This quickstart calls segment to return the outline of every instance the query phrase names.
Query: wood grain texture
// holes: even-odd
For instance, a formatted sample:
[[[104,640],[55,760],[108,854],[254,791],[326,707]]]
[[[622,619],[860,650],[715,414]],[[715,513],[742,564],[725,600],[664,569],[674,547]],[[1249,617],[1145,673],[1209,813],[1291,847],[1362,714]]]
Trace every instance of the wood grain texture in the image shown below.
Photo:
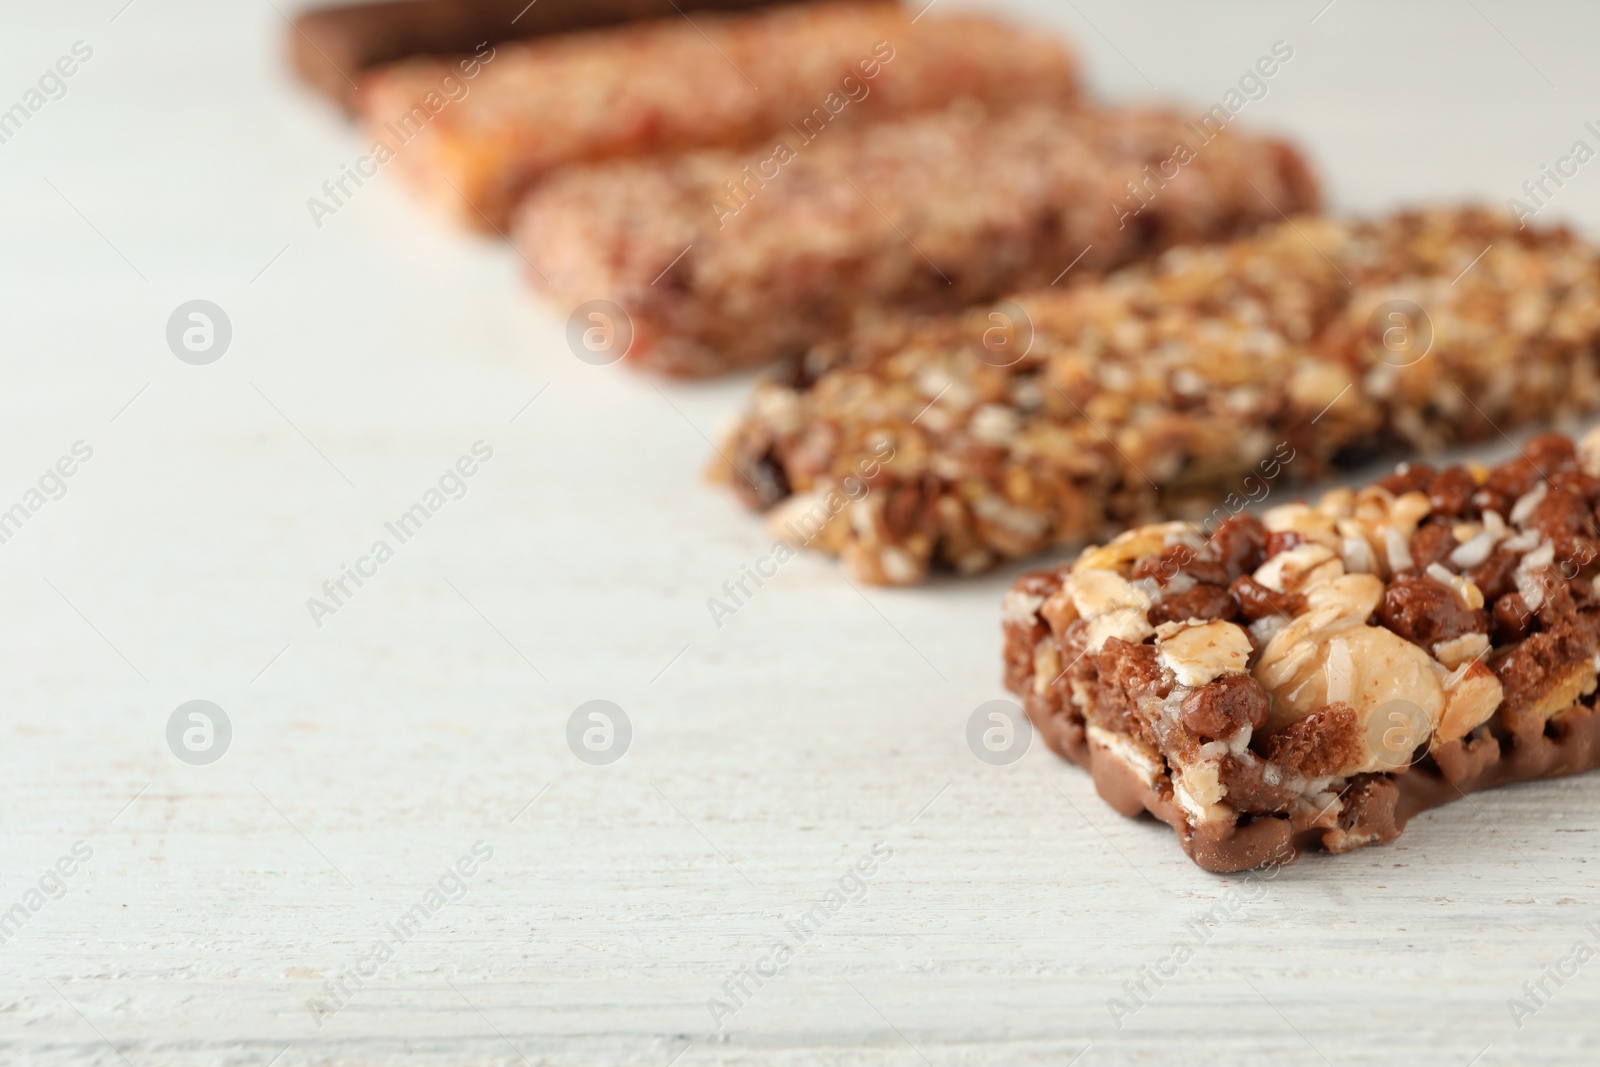
[[[1103,1064],[1593,1064],[1599,1042],[1600,963],[1586,963],[1519,1030],[1506,1004],[1600,922],[1600,779],[1518,786],[1420,817],[1395,846],[1302,861],[1261,886],[1196,870],[1162,827],[1113,815],[1080,772],[1035,750],[1010,768],[985,767],[965,747],[969,713],[999,691],[998,600],[1011,574],[905,592],[854,589],[826,560],[795,559],[718,629],[704,602],[771,545],[760,526],[699,478],[711,435],[742,403],[746,382],[680,387],[578,362],[563,346],[564,314],[527,298],[511,250],[436,227],[385,172],[316,228],[304,201],[365,149],[279,66],[280,19],[268,5],[102,0],[8,13],[6,104],[81,38],[95,56],[0,149],[0,362],[0,511],[81,439],[95,454],[1,549],[0,915],[81,839],[94,856],[0,948],[0,1062],[34,1065],[626,1065]],[[1279,38],[1296,54],[1240,119],[1293,130],[1323,166],[1338,207],[1376,211],[1430,192],[1503,200],[1584,134],[1600,82],[1589,53],[1600,19],[1590,6],[1333,4],[1201,6],[1035,3],[1032,13],[1076,37],[1097,84],[1121,100],[1161,93],[1207,107]],[[494,458],[319,629],[305,605],[481,439]],[[494,849],[461,898],[433,913],[320,1029],[307,1006],[326,980],[354,967],[477,840]],[[719,1029],[706,1004],[741,967],[754,966],[880,840],[890,856]],[[229,753],[209,768],[179,763],[163,739],[172,709],[195,697],[221,704],[235,728]],[[179,363],[162,336],[174,307],[197,297],[220,303],[234,324],[231,350],[210,367]],[[595,697],[621,704],[635,727],[631,750],[609,768],[580,763],[564,742],[568,715]],[[1107,1001],[1161,961],[1233,888],[1259,898],[1232,913],[1119,1029]],[[1582,171],[1545,209],[1600,231],[1600,172]]]

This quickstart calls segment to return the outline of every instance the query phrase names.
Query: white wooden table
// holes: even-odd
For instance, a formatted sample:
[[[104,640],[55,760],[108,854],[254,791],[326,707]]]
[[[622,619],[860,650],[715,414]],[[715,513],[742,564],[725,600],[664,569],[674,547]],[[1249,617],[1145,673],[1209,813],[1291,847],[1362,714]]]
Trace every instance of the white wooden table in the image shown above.
[[[80,39],[94,52],[0,149],[1,511],[20,501],[77,441],[93,452],[0,548],[3,741],[0,745],[0,1063],[113,1065],[828,1064],[1396,1063],[1595,1063],[1600,962],[1580,967],[1520,1029],[1507,1003],[1582,940],[1598,947],[1600,778],[1514,788],[1420,818],[1399,843],[1333,860],[1314,855],[1267,882],[1210,876],[1190,865],[1164,827],[1115,817],[1080,773],[1037,749],[1009,768],[979,763],[964,741],[969,713],[999,690],[997,601],[1011,574],[905,592],[855,589],[825,560],[796,559],[719,629],[705,602],[771,544],[760,525],[700,478],[710,436],[739,409],[747,381],[685,387],[579,362],[564,347],[561,313],[527,299],[512,251],[423,219],[387,173],[316,229],[304,201],[364,150],[362,140],[285,75],[280,14],[263,0],[69,0],[8,7],[0,43],[0,109],[12,105]],[[1336,207],[1364,211],[1434,194],[1504,201],[1600,120],[1599,11],[1586,4],[1335,4],[1019,3],[1075,38],[1108,97],[1173,97],[1203,111],[1280,39],[1295,52],[1240,120],[1292,130],[1322,166]],[[351,565],[477,441],[494,451],[452,499],[317,626],[305,603]],[[634,736],[621,761],[592,767],[567,748],[568,716],[594,698],[625,708]],[[167,349],[167,318],[193,298],[222,306],[234,336],[218,362],[189,366]],[[220,762],[190,766],[167,748],[168,716],[195,698],[224,708],[233,736]],[[1559,189],[1544,212],[1600,230],[1600,162]],[[1115,1020],[1109,1003],[1183,938],[1198,944],[1133,1015]],[[435,910],[427,892],[477,841],[484,861]],[[1231,888],[1251,899],[1213,930],[1193,931]],[[330,1014],[325,983],[365,972]]]

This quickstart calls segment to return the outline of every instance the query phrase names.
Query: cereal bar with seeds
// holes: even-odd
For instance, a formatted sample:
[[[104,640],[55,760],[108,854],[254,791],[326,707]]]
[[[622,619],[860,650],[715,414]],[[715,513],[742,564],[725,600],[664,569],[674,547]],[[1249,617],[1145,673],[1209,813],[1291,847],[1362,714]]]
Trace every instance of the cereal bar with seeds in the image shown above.
[[[703,12],[499,45],[468,79],[451,59],[414,58],[370,73],[361,84],[361,111],[373,138],[388,145],[398,166],[431,204],[472,227],[503,230],[521,193],[559,166],[635,155],[714,147],[734,148],[807,129],[814,131],[938,107],[963,98],[997,102],[1077,99],[1078,66],[1061,44],[991,16],[934,11],[919,19],[896,3],[839,2],[783,5],[744,13]]]
[[[1019,577],[1004,599],[1005,679],[1052,750],[1088,769],[1102,798],[1125,816],[1149,812],[1174,827],[1187,854],[1204,869],[1223,872],[1285,862],[1311,847],[1339,853],[1396,839],[1413,815],[1483,788],[1577,773],[1600,767],[1600,718],[1594,706],[1600,645],[1600,432],[1597,428],[1577,448],[1563,435],[1537,437],[1498,467],[1404,464],[1378,484],[1228,518],[1212,531],[1193,521],[1143,525],[1082,553],[1075,562]]]
[[[673,375],[709,375],[793,355],[887,310],[949,312],[1014,291],[1092,275],[1179,243],[1222,239],[1250,232],[1285,211],[1314,209],[1317,191],[1302,159],[1285,144],[1227,130],[1195,127],[1177,113],[1159,110],[1074,110],[1036,102],[1000,112],[964,105],[892,122],[823,131],[814,138],[799,130],[755,154],[707,153],[570,170],[534,190],[520,211],[518,236],[534,281],[551,289],[566,307],[604,298],[626,310],[635,333],[630,359]]]
[[[1289,484],[1392,451],[1429,449],[1600,410],[1600,253],[1562,228],[1517,228],[1503,212],[1465,208],[1406,213],[1369,221],[1299,218],[1228,245],[1181,248],[1091,285],[1036,293],[959,316],[887,319],[813,351],[786,373],[758,386],[751,405],[721,450],[720,475],[787,540],[841,556],[856,579],[879,584],[916,584],[935,568],[971,573],[1051,549],[1075,549],[1137,524],[1210,515],[1211,526]]]

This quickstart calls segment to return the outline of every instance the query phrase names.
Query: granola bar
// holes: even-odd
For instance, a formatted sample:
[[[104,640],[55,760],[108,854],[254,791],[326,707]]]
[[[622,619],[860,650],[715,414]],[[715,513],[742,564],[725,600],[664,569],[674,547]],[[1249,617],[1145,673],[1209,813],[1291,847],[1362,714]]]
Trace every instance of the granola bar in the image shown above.
[[[889,309],[949,312],[1025,287],[1046,286],[1066,273],[1090,276],[1175,244],[1239,236],[1288,211],[1314,209],[1317,190],[1301,158],[1283,143],[1192,124],[1176,113],[1162,110],[1076,110],[1037,102],[998,112],[962,104],[893,122],[808,133],[799,130],[752,155],[715,152],[568,170],[533,191],[520,213],[518,238],[534,279],[571,306],[591,299],[610,299],[630,315],[635,337],[630,359],[677,375],[708,375],[796,354]]]
[[[1287,860],[1314,846],[1336,853],[1396,839],[1411,816],[1479,789],[1600,767],[1600,718],[1594,707],[1600,646],[1600,432],[1598,428],[1577,448],[1562,435],[1541,435],[1499,467],[1405,465],[1375,485],[1227,519],[1211,535],[1198,523],[1174,522],[1138,527],[1058,568],[1020,577],[1004,600],[1005,679],[1052,750],[1090,770],[1099,795],[1125,816],[1147,811],[1174,827],[1187,854],[1204,869],[1229,872]]]
[[[1062,45],[987,15],[932,12],[921,18],[893,3],[836,2],[780,5],[756,13],[699,13],[501,45],[471,80],[463,80],[451,60],[412,59],[372,73],[362,83],[361,110],[374,138],[391,144],[398,165],[431,203],[470,226],[502,229],[519,195],[559,165],[658,152],[747,145],[791,128],[801,130],[913,112],[968,97],[995,102],[1036,99],[1072,100],[1078,95],[1077,67]],[[456,99],[441,86],[458,86]]]
[[[526,0],[381,0],[377,2],[323,6],[302,13],[293,20],[289,41],[292,62],[298,74],[309,85],[353,113],[357,107],[357,77],[372,68],[416,55],[470,53],[483,44],[668,16],[705,9],[731,10],[763,6],[779,0],[541,0],[537,5]]]
[[[1391,451],[1430,449],[1600,409],[1600,255],[1563,228],[1517,228],[1499,211],[1439,209],[1365,221],[1301,218],[1229,245],[1175,249],[1154,262],[1069,291],[1049,290],[960,316],[886,321],[812,353],[786,376],[763,383],[722,451],[721,475],[789,541],[841,555],[857,579],[882,584],[916,584],[934,567],[970,573],[1050,549],[1076,548],[1136,524],[1213,514],[1212,525],[1282,486]]]

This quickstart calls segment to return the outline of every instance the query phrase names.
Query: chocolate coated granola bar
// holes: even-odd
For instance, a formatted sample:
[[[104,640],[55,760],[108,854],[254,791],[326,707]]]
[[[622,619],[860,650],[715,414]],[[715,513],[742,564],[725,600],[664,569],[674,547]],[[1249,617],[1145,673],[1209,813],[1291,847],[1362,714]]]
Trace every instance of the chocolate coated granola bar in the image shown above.
[[[567,170],[534,190],[520,212],[518,239],[538,284],[547,284],[568,308],[596,298],[616,302],[632,320],[635,337],[630,359],[671,374],[706,375],[795,355],[863,318],[894,310],[951,311],[1060,278],[1095,274],[1174,244],[1239,236],[1286,211],[1314,209],[1317,192],[1301,158],[1284,144],[1231,131],[1197,127],[1176,113],[1158,110],[1074,110],[1040,102],[997,111],[964,105],[891,122],[810,131],[797,127],[754,153],[715,152]],[[915,53],[910,46],[883,69],[886,79]]]
[[[375,3],[342,4],[315,8],[296,16],[289,39],[292,63],[303,80],[351,112],[355,112],[358,78],[371,68],[412,56],[469,53],[486,44],[653,18],[663,18],[700,10],[733,10],[763,6],[778,0],[537,0],[381,0]]]
[[[1233,871],[1289,859],[1310,846],[1337,853],[1397,838],[1412,815],[1485,787],[1581,772],[1600,766],[1600,718],[1594,707],[1600,640],[1600,434],[1597,429],[1577,451],[1565,436],[1542,435],[1497,468],[1406,465],[1377,485],[1227,519],[1213,531],[1182,521],[1136,528],[1062,566],[1020,577],[1004,601],[1005,679],[1053,751],[1089,769],[1100,796],[1125,816],[1148,811],[1173,827],[1190,858],[1209,871]]]
[[[1076,64],[1059,44],[986,15],[931,12],[920,18],[894,3],[837,2],[782,5],[758,12],[693,14],[501,45],[470,81],[463,80],[451,59],[415,59],[374,71],[361,85],[361,111],[374,138],[395,141],[397,163],[431,202],[472,227],[503,228],[519,195],[558,165],[693,148],[745,146],[790,131],[816,130],[936,107],[967,96],[992,103],[1028,99],[1073,100],[1078,92]],[[696,205],[710,217],[711,198]],[[461,85],[453,100],[443,85]]]
[[[1600,256],[1563,229],[1517,229],[1500,211],[1439,210],[1357,222],[1302,218],[1229,245],[1184,248],[1095,284],[1022,296],[1005,305],[950,317],[892,320],[813,351],[791,374],[763,384],[723,451],[735,469],[722,473],[750,505],[769,510],[779,535],[843,557],[858,580],[914,584],[935,567],[969,573],[1056,547],[1076,547],[1139,523],[1211,513],[1220,520],[1287,483],[1390,450],[1430,448],[1600,408]],[[877,461],[863,491],[847,492],[867,460]]]

